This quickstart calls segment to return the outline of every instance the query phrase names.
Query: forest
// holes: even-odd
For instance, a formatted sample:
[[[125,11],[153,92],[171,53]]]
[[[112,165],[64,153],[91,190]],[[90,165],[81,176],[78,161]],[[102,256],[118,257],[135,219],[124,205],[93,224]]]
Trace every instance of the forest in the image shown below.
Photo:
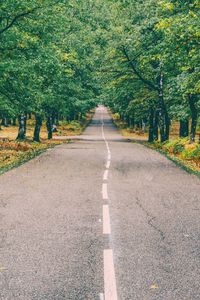
[[[188,137],[191,143],[195,142],[200,106],[200,54],[199,50],[200,28],[200,2],[196,0],[145,0],[141,1],[123,0],[92,0],[87,1],[79,0],[33,0],[29,1],[15,0],[6,0],[0,3],[0,58],[0,116],[2,129],[10,124],[19,126],[17,139],[22,140],[26,138],[26,121],[29,115],[35,117],[33,141],[40,141],[40,130],[43,122],[45,122],[50,140],[52,136],[52,126],[62,120],[68,121],[81,119],[84,114],[99,103],[104,103],[130,127],[140,127],[144,123],[148,130],[148,138],[149,142],[159,141],[164,142],[168,140],[170,135],[170,127],[175,119],[179,124],[179,137]]]

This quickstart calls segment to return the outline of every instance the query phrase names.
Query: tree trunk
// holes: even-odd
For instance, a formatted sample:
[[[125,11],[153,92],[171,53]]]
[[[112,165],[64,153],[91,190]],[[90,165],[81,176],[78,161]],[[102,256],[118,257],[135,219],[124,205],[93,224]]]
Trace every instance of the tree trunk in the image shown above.
[[[195,142],[196,129],[197,123],[197,116],[198,116],[196,104],[196,98],[195,96],[190,94],[189,97],[189,104],[191,112],[192,119],[190,135],[190,141],[191,143]]]
[[[48,133],[48,139],[52,139],[52,119],[50,115],[48,115],[46,121],[46,125]]]
[[[17,140],[24,140],[26,137],[26,116],[22,114],[22,115],[19,116],[19,128],[18,133]]]
[[[142,121],[140,120],[135,122],[137,123],[136,124],[137,130],[141,130],[142,128]]]
[[[15,126],[16,126],[16,117],[14,117],[13,120],[12,125]]]
[[[12,125],[11,118],[8,118],[7,120],[7,124],[10,125]]]
[[[142,132],[145,133],[146,133],[146,120],[145,122],[142,118]]]
[[[130,119],[129,115],[127,115],[126,120],[127,125],[130,129]]]
[[[33,140],[36,142],[40,142],[40,131],[42,124],[42,117],[38,115],[35,115],[35,119],[36,123],[35,122],[34,136]]]
[[[135,120],[133,115],[131,115],[130,118],[130,127],[134,129],[135,125]]]
[[[2,119],[1,125],[5,127],[8,127],[7,118],[5,115]]]
[[[59,113],[57,113],[56,116],[55,125],[58,126],[59,126]]]
[[[166,107],[165,108],[165,140],[169,140],[170,130],[170,121],[168,113]]]
[[[163,89],[163,76],[161,73],[158,80],[159,86],[159,120],[160,134],[160,138],[161,142],[164,142],[166,140],[165,129],[165,110],[164,106]]]
[[[153,124],[153,135],[154,141],[157,141],[158,139],[159,134],[158,133],[159,118],[159,113],[157,110],[155,113]]]
[[[56,121],[56,113],[54,111],[52,114],[52,124],[54,125]]]
[[[161,111],[159,117],[160,134],[160,141],[163,142],[166,140],[165,131],[165,124],[164,117]]]
[[[149,143],[153,143],[154,141],[154,112],[152,108],[150,109],[149,124],[149,136],[148,141]]]
[[[162,93],[160,93],[159,96],[159,117],[160,135],[161,139],[160,137],[161,142],[164,142],[169,139],[170,127],[170,121],[168,115],[168,113],[166,109]]]
[[[164,100],[164,96],[163,79],[163,74],[161,70],[159,77],[158,75],[158,83],[159,89],[158,93],[159,97],[159,116],[160,134],[160,138],[161,142],[164,142],[169,139],[170,127],[170,122]],[[162,70],[162,64],[160,61],[160,67]]]
[[[181,119],[180,122],[179,138],[180,137],[188,137],[189,133],[189,120],[187,119]]]

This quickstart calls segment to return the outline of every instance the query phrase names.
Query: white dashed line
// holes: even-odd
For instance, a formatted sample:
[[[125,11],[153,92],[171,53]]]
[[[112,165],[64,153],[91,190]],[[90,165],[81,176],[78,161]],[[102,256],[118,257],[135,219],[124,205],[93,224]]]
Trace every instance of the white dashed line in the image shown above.
[[[103,183],[102,188],[102,194],[103,200],[108,200],[107,184],[108,183]]]
[[[109,206],[107,205],[103,205],[103,234],[107,234],[107,235],[111,234],[110,218],[109,210]]]
[[[108,249],[104,250],[104,278],[105,296],[105,300],[117,300],[117,296],[116,281],[114,267],[113,257],[113,253],[112,249]]]
[[[107,169],[111,168],[110,167],[111,162],[109,161],[111,160],[107,161],[106,166]]]
[[[108,174],[109,170],[107,170],[109,169],[105,170],[103,177],[103,180],[106,181],[108,180]]]
[[[107,141],[106,142],[106,138],[105,140],[106,146],[106,147],[108,151],[109,152],[110,152],[109,145]],[[105,136],[103,137],[105,138]]]
[[[100,294],[100,300],[117,300],[117,293],[116,282],[114,266],[113,257],[113,250],[111,249],[105,249],[104,252],[104,294]],[[110,215],[109,210],[109,206],[110,205],[107,204],[103,205],[103,234],[110,235],[111,233]],[[107,181],[108,179],[108,174],[111,162],[111,153],[108,142],[107,141],[105,137],[104,131],[104,127],[103,112],[102,115],[102,137],[106,145],[108,156],[107,155],[106,169],[103,176],[103,181]],[[103,183],[102,188],[102,196],[103,200],[108,200],[108,192],[107,183]]]
[[[102,293],[99,294],[99,299],[102,300],[104,300],[104,294]]]

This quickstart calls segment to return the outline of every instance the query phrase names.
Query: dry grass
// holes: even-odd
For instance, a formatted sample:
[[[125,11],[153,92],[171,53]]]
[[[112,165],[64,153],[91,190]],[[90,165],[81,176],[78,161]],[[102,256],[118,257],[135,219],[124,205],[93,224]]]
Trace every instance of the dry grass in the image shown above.
[[[6,141],[2,141],[1,139],[0,144],[0,174],[9,169],[17,165],[34,157],[38,154],[42,152],[51,147],[53,147],[60,144],[62,142],[56,141],[52,141],[50,142],[48,141],[40,143],[35,143],[26,141],[26,142]]]
[[[118,119],[115,119],[115,116],[114,118],[114,122],[119,129],[122,135],[128,138],[134,139],[136,140],[147,141],[148,139],[148,128],[145,133],[140,129],[135,129],[127,128],[125,123]],[[173,122],[170,128],[170,140],[173,140],[179,138],[179,122]],[[197,130],[196,135],[196,139],[197,141],[200,134],[200,130]]]
[[[147,142],[143,142],[143,144],[152,149],[158,150],[160,152],[164,154],[169,158],[171,159],[190,172],[195,173],[199,176],[200,176],[200,145],[197,143],[190,144],[190,143],[189,139],[185,138],[178,138],[176,139],[172,139],[163,143],[157,142],[155,142],[151,144]]]
[[[135,130],[128,128],[126,128],[126,124],[124,123],[113,115],[114,119],[114,122],[119,129],[122,135],[128,138],[133,139],[137,141],[141,141],[145,145],[153,149],[155,149],[161,152],[184,168],[200,176],[200,146],[197,142],[190,145],[189,139],[179,139],[179,122],[173,122],[171,126],[170,135],[170,140],[164,143],[156,142],[152,144],[148,144],[148,132],[144,133],[140,130]],[[196,141],[200,133],[197,129]]]
[[[2,130],[0,130],[0,140],[8,140],[15,141],[18,133],[18,126],[14,126],[4,127],[2,125]],[[75,130],[74,127],[73,127],[68,124],[64,125],[60,125],[57,127],[58,131],[58,133],[54,133],[53,135],[77,135],[81,133],[81,126]],[[28,120],[27,125],[26,136],[27,140],[31,141],[33,138],[34,129],[34,125],[33,120]],[[46,126],[44,124],[41,128],[40,135],[41,141],[44,141],[48,139]]]
[[[40,135],[41,139],[41,143],[32,142],[33,136],[35,121],[32,119],[27,121],[27,126],[26,141],[15,141],[18,133],[18,126],[14,126],[4,127],[0,130],[0,174],[34,157],[40,153],[51,147],[61,144],[64,141],[52,140],[47,140],[47,132],[45,124],[42,126]],[[69,136],[76,135],[80,135],[91,119],[94,112],[89,112],[86,116],[83,122],[72,122],[69,124],[66,122],[61,122],[57,128],[59,132],[52,134],[55,136]]]

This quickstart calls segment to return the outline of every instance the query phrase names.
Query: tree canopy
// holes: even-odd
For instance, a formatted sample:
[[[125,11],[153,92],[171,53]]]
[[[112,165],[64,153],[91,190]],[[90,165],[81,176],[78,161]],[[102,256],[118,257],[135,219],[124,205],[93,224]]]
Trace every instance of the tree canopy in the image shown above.
[[[145,122],[149,128],[149,142],[158,139],[158,131],[162,142],[167,140],[169,136],[171,120],[175,118],[180,121],[180,136],[187,136],[189,120],[192,120],[190,132],[191,141],[195,140],[195,135],[199,111],[200,73],[199,60],[200,56],[199,47],[200,30],[199,13],[200,3],[196,0],[145,0],[141,1],[121,0],[111,1],[95,0],[91,1],[63,0],[38,0],[24,1],[5,0],[0,5],[0,73],[0,115],[2,119],[9,118],[18,118],[23,121],[23,117],[28,113],[34,113],[38,127],[45,117],[50,133],[53,120],[61,115],[70,120],[81,116],[100,101],[102,101],[121,116],[131,126]]]

